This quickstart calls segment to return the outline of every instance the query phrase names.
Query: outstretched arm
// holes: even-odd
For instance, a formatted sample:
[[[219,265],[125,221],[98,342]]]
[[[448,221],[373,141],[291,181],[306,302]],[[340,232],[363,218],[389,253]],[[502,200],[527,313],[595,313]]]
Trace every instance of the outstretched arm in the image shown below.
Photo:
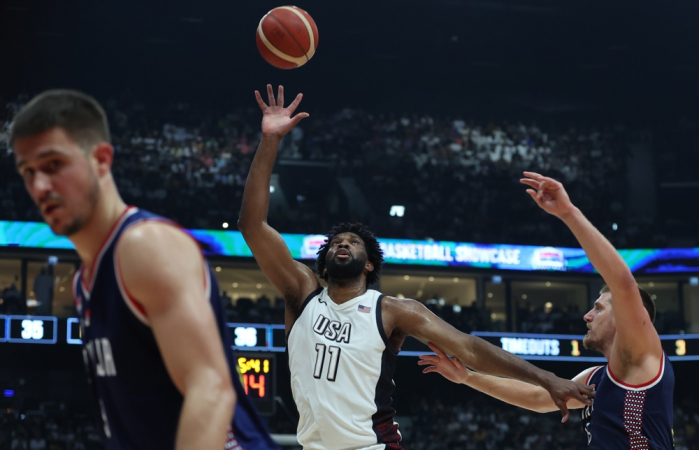
[[[541,413],[556,411],[557,407],[552,398],[544,388],[518,380],[484,374],[470,370],[456,357],[451,358],[430,342],[428,345],[436,354],[421,355],[418,364],[424,366],[423,373],[438,373],[454,383],[463,384],[512,405]],[[567,402],[568,409],[579,409],[586,405],[577,398],[570,398]],[[585,383],[588,375],[595,368],[590,368],[578,375],[572,380],[581,383]],[[562,423],[567,420],[569,416],[563,416]]]
[[[562,184],[556,180],[531,172],[524,172],[525,178],[520,181],[530,187],[527,191],[540,207],[549,213],[561,219],[572,231],[593,265],[599,272],[611,290],[613,301],[613,311],[617,332],[612,349],[610,363],[615,373],[620,376],[630,366],[642,366],[649,357],[655,361],[662,356],[662,350],[660,340],[647,311],[643,305],[636,281],[626,263],[609,241],[594,227],[578,208],[573,205]]]
[[[512,378],[540,386],[548,392],[554,403],[561,411],[566,421],[568,416],[567,402],[571,397],[585,403],[587,397],[592,395],[592,389],[571,381],[560,379],[551,373],[538,368],[518,357],[479,338],[460,332],[429,311],[425,306],[414,300],[401,300],[386,296],[382,303],[382,312],[388,323],[387,330],[396,331],[412,336],[426,344],[432,343],[449,354],[457,356],[463,363],[479,372]]]
[[[267,85],[268,105],[264,103],[259,92],[255,91],[256,100],[263,113],[262,126],[262,138],[253,160],[245,185],[238,225],[259,266],[265,275],[283,296],[287,307],[287,329],[295,319],[294,312],[306,296],[319,287],[316,277],[308,267],[294,260],[280,234],[267,223],[270,195],[270,180],[279,144],[282,138],[304,118],[308,117],[308,113],[299,113],[292,117],[302,98],[302,94],[298,94],[294,101],[284,109],[284,89],[280,85],[276,99],[271,85]]]

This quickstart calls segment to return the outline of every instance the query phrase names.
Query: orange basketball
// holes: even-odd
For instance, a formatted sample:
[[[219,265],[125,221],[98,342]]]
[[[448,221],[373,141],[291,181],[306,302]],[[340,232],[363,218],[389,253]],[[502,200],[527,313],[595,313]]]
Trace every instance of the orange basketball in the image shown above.
[[[277,68],[290,69],[302,66],[312,58],[318,45],[318,32],[315,22],[307,12],[294,6],[282,6],[269,11],[261,20],[257,28],[256,39],[259,52],[266,61]]]

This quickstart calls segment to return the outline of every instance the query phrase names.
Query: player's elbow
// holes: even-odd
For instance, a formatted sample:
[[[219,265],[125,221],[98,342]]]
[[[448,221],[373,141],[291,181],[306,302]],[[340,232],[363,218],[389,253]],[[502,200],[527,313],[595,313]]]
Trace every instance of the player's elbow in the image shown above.
[[[237,400],[237,396],[231,379],[228,373],[224,373],[211,369],[204,369],[199,371],[195,376],[191,378],[186,389],[185,396],[193,396],[203,402],[210,405],[214,405],[223,410],[231,411],[235,405]]]
[[[242,212],[237,222],[237,226],[239,230],[244,236],[248,236],[255,233],[253,232],[260,227],[255,227],[255,221],[251,219],[247,216],[243,216]],[[262,225],[261,220],[257,224]]]
[[[217,390],[217,394],[219,401],[223,403],[228,410],[233,410],[236,404],[237,400],[237,395],[235,390],[232,384],[228,383],[227,385],[219,387]]]
[[[628,272],[614,280],[614,284],[613,288],[620,293],[625,293],[627,292],[634,293],[638,291],[638,285],[633,275],[629,270]]]

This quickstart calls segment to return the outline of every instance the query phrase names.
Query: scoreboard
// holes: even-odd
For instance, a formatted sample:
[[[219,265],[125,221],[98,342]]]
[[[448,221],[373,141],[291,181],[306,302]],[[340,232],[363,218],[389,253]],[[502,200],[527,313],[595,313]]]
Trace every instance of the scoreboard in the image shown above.
[[[582,344],[584,336],[568,335],[522,334],[515,334],[483,332],[471,333],[524,359],[535,360],[606,362],[606,359],[597,352],[585,349]],[[682,335],[660,335],[661,344],[665,353],[674,361],[691,360],[699,360],[699,334],[686,334]]]
[[[604,362],[604,358],[598,353],[585,349],[582,345],[583,335],[532,334],[497,332],[485,332],[473,331],[472,335],[477,336],[509,352],[529,360]],[[77,318],[60,319],[46,316],[0,316],[0,343],[45,344],[82,344],[79,322]],[[263,374],[269,379],[268,373],[272,373],[275,362],[272,353],[286,351],[286,341],[284,325],[228,323],[234,348],[239,352],[255,352],[258,358],[262,355],[268,358],[260,360],[259,370],[256,362],[239,367],[242,375],[255,373],[255,378],[249,378],[248,390],[257,390],[250,382],[258,384],[258,375]],[[672,361],[699,361],[699,334],[660,335],[663,349]],[[411,338],[405,341],[400,356],[415,356],[428,352],[428,347]]]

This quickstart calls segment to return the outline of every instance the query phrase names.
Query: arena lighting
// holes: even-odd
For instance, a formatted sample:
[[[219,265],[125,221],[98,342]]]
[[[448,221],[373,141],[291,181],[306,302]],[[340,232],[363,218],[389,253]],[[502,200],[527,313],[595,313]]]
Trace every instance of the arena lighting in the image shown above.
[[[56,256],[49,256],[48,259],[48,264],[50,265],[54,265],[58,263],[58,257]]]
[[[460,313],[462,311],[462,307],[459,305],[454,305],[453,308],[453,312],[458,313]]]
[[[494,275],[491,280],[493,284],[501,284],[502,282],[502,276],[496,275]]]
[[[405,206],[401,205],[392,205],[389,212],[390,216],[401,217],[403,217],[405,212]]]
[[[14,390],[13,390],[8,389],[4,390],[4,397],[8,398],[13,397],[14,397],[15,393]]]
[[[229,226],[228,222],[224,222],[222,225],[222,228],[227,229]]]
[[[618,229],[618,227],[617,223],[613,223],[612,225],[612,229],[615,231],[619,230]]]
[[[270,193],[274,193],[275,191],[275,187],[272,185],[270,185]]]
[[[689,280],[689,284],[693,286],[695,286],[699,285],[699,277],[690,277]]]

